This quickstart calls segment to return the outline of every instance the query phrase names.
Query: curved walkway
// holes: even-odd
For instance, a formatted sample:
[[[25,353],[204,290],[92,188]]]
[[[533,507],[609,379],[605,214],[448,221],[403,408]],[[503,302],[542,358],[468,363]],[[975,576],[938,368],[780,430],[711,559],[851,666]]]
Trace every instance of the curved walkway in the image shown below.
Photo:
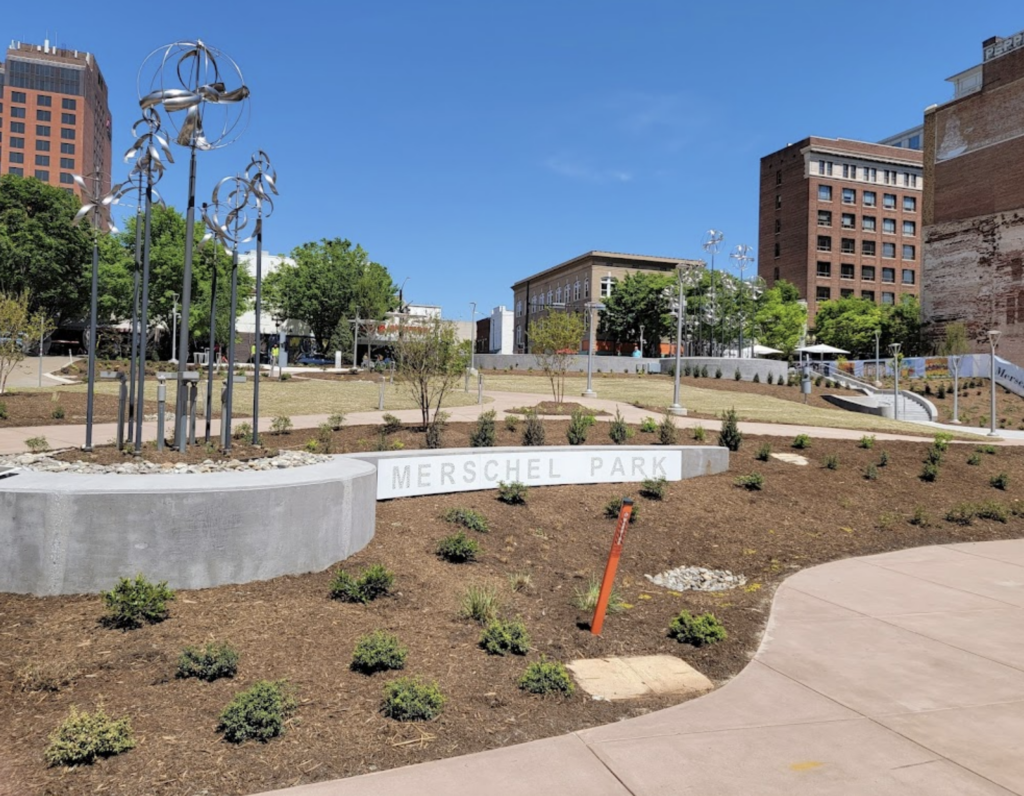
[[[657,794],[709,794],[713,796],[867,794],[991,795],[1024,794],[1024,540],[919,548],[823,565],[793,575],[779,587],[761,648],[740,675],[708,696],[638,718],[532,743],[358,777],[274,791],[274,796],[383,796],[393,794],[558,794],[562,796],[653,796]]]

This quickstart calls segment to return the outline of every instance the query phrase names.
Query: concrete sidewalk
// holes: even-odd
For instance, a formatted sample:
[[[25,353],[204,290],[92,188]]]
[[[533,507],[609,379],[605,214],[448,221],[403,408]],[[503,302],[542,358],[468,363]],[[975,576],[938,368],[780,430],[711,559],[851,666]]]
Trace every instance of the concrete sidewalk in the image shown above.
[[[930,796],[1024,794],[1024,541],[1002,541],[915,549],[822,565],[796,574],[779,587],[762,645],[744,672],[716,692],[684,704],[635,719],[528,744],[347,779],[274,791],[274,796],[383,796],[397,793],[436,794],[558,794],[562,796],[652,796],[663,794],[709,794],[715,796],[824,796],[830,794],[926,794]]]

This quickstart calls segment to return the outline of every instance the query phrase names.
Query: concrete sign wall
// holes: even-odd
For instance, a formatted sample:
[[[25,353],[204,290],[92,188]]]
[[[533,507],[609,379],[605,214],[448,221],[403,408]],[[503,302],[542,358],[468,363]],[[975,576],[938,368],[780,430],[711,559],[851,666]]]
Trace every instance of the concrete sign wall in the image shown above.
[[[728,467],[728,452],[725,448],[705,446],[603,446],[584,447],[565,446],[533,448],[493,448],[353,454],[355,458],[370,462],[377,467],[377,500],[383,499],[493,489],[501,482],[517,481],[529,486],[570,484],[639,482],[649,478],[664,478],[669,481],[726,471]]]

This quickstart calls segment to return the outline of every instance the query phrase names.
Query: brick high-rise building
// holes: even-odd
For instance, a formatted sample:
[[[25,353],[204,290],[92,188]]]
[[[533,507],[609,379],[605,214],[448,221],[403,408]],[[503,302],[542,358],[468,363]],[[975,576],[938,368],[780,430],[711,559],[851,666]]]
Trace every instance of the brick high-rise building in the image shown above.
[[[80,193],[72,178],[75,173],[88,177],[98,170],[103,175],[102,190],[109,190],[111,167],[111,115],[109,110],[107,85],[94,57],[89,53],[50,46],[48,41],[39,46],[14,41],[7,50],[6,62],[0,65],[0,173],[33,177],[76,194]]]
[[[1024,147],[1024,30],[1010,37],[992,37],[981,44],[982,62],[947,79],[954,87],[954,99],[925,110],[924,163],[926,188],[923,201],[924,243],[922,315],[934,338],[940,340],[945,326],[952,321],[965,321],[976,352],[988,352],[986,330],[1000,330],[999,354],[1006,358],[1024,364],[1024,183],[1021,179]]]
[[[849,296],[864,297],[881,304],[896,304],[904,294],[919,294],[921,192],[923,187],[922,152],[909,148],[840,139],[809,137],[762,158],[760,176],[759,237],[759,275],[771,286],[780,278],[795,284],[808,304],[808,317],[813,324],[819,302]]]

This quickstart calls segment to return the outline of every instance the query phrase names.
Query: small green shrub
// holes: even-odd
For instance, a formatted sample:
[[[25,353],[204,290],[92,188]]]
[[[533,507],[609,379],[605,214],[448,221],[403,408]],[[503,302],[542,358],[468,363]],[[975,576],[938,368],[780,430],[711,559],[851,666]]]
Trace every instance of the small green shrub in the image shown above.
[[[657,422],[652,417],[644,417],[640,424],[639,429],[641,433],[653,433],[657,430],[658,426]]]
[[[971,503],[967,502],[963,502],[956,505],[947,511],[945,518],[948,522],[963,526],[970,526],[977,515],[976,507]]]
[[[796,449],[807,449],[811,447],[811,438],[806,433],[800,433],[793,439],[792,447]]]
[[[746,489],[750,491],[759,491],[763,489],[764,479],[760,473],[755,473],[738,477],[734,482],[735,485]]]
[[[313,453],[317,453],[320,449],[320,443],[315,439],[308,439],[303,448],[308,452]]]
[[[738,417],[734,408],[725,411],[723,415],[721,427],[718,438],[718,445],[724,447],[733,452],[738,451],[742,441],[742,435],[738,426]]]
[[[524,655],[529,651],[530,639],[527,629],[521,620],[507,620],[495,619],[488,623],[481,636],[479,643],[488,654],[503,656],[508,653]]]
[[[121,577],[113,590],[101,593],[107,612],[102,621],[106,626],[123,629],[131,629],[140,627],[145,623],[157,623],[167,618],[169,612],[166,603],[175,599],[174,592],[167,587],[166,580],[155,585],[139,573],[134,580]]]
[[[908,519],[909,524],[920,527],[930,527],[930,518],[923,506],[917,506],[909,520]]]
[[[474,561],[479,550],[479,544],[473,539],[467,536],[463,530],[443,538],[437,545],[436,554],[441,558],[453,563],[464,563]]]
[[[472,509],[462,508],[451,508],[443,515],[443,519],[447,522],[462,526],[467,529],[481,533],[489,533],[489,527],[487,519],[481,514]]]
[[[709,373],[707,365],[706,364],[701,366],[700,374],[702,378],[707,378]]]
[[[63,407],[58,405],[53,408],[51,415],[52,419],[57,419],[57,420],[65,418],[65,411]]]
[[[237,440],[241,440],[251,438],[253,430],[251,424],[247,422],[243,422],[233,427],[232,434],[232,439]]]
[[[864,476],[866,480],[872,481],[876,481],[878,478],[878,467],[873,463],[869,463],[865,470]]]
[[[834,471],[839,469],[839,459],[837,455],[833,454],[830,454],[825,457],[825,468]]]
[[[501,601],[496,588],[490,585],[470,585],[461,599],[460,608],[460,615],[465,618],[471,619],[481,624],[486,624],[497,617],[501,607]]]
[[[504,424],[507,431],[514,433],[518,430],[518,417],[514,415],[507,415],[504,420]]]
[[[817,375],[814,380],[814,382],[815,386],[820,387],[822,384],[823,380],[823,376],[821,375]]]
[[[433,422],[428,424],[425,435],[425,441],[427,449],[435,450],[443,448],[443,436],[446,426],[446,422],[440,419],[440,415],[445,414],[440,412]]]
[[[659,438],[659,443],[663,445],[675,445],[678,440],[678,430],[675,424],[672,420],[670,416],[666,413],[657,427]]]
[[[545,431],[543,423],[538,416],[536,412],[531,411],[526,414],[526,420],[523,432],[522,442],[524,446],[542,446],[545,442]]]
[[[683,375],[687,377],[691,376],[691,368],[690,364],[686,363],[683,367]]]
[[[760,383],[760,379],[759,375],[760,374],[755,372],[754,377],[753,375],[752,382],[755,383]]]
[[[717,367],[715,373],[715,378],[717,379],[721,379],[722,377],[722,371],[720,367]]]
[[[558,692],[562,693],[565,697],[571,696],[575,687],[567,669],[561,662],[542,660],[530,664],[518,682],[519,688],[534,694],[544,694]]]
[[[37,436],[25,440],[25,444],[31,453],[41,453],[49,450],[49,444],[45,436]]]
[[[939,468],[938,465],[930,462],[925,462],[920,478],[921,480],[927,482],[933,482],[937,480],[939,472]]]
[[[880,453],[878,464],[879,467],[885,467],[888,465],[890,457],[887,451],[883,450]]]
[[[736,381],[740,381],[742,377],[741,372],[739,368],[737,368],[734,373],[734,380]]]
[[[773,373],[769,372],[766,379],[767,383],[767,384],[772,385],[774,382],[773,377]]]
[[[671,623],[668,635],[681,643],[688,643],[694,646],[699,647],[716,643],[727,638],[726,630],[719,620],[711,613],[694,616],[684,609]]]
[[[325,454],[331,454],[333,449],[333,434],[334,430],[330,423],[322,423],[317,428],[315,440],[318,450]]]
[[[872,449],[874,446],[876,440],[874,435],[863,435],[859,443],[859,447],[865,449]]]
[[[1001,472],[990,479],[990,485],[995,488],[1002,490],[1006,490],[1009,483],[1009,478],[1008,474],[1004,472]]]
[[[985,445],[987,446],[982,446],[977,449],[980,453],[983,453],[989,455],[997,455],[997,448],[992,445]]]
[[[284,681],[256,681],[249,689],[237,694],[221,713],[218,728],[228,742],[241,743],[247,740],[266,742],[283,733],[285,720],[294,712],[297,702]]]
[[[211,642],[201,648],[197,647],[187,646],[183,649],[179,657],[176,677],[181,678],[195,678],[210,682],[223,677],[232,677],[236,674],[239,655],[235,649],[226,643],[215,644]]]
[[[279,377],[280,382],[281,381],[286,381],[291,380],[292,376],[292,374],[286,372],[282,372]]]
[[[946,399],[946,388],[944,384],[940,384],[936,394],[938,399]]]
[[[582,611],[592,614],[596,609],[600,594],[601,582],[594,578],[590,578],[585,588],[575,588],[574,593],[573,606]],[[627,609],[627,604],[619,591],[613,585],[605,612],[612,614],[621,613]]]
[[[495,425],[496,413],[493,409],[481,414],[478,418],[476,428],[470,433],[470,443],[471,447],[492,447],[495,445],[496,433]]]
[[[401,430],[402,426],[402,421],[394,415],[386,412],[382,417],[382,429],[385,434],[392,434]]]
[[[376,630],[371,633],[361,636],[356,643],[350,668],[365,674],[370,674],[380,671],[403,669],[408,653],[407,648],[403,646],[397,636],[382,630]]]
[[[620,412],[617,408],[615,417],[609,426],[609,436],[615,445],[622,445],[627,441],[630,435],[628,427]]]
[[[528,590],[532,583],[532,578],[530,574],[525,572],[513,572],[508,575],[509,587],[515,592],[522,592]]]
[[[327,420],[327,423],[333,431],[338,431],[343,427],[345,419],[344,413],[339,412],[330,415]]]
[[[663,476],[656,479],[646,479],[641,483],[640,494],[644,497],[653,500],[662,500],[667,490],[667,481]]]
[[[401,721],[431,720],[440,714],[446,701],[436,682],[424,682],[418,679],[402,677],[384,685],[381,711],[386,717]]]
[[[394,573],[380,564],[374,564],[362,571],[358,577],[354,577],[343,570],[339,570],[335,575],[330,588],[330,596],[335,599],[366,604],[388,593],[394,582]]]
[[[274,418],[271,424],[271,434],[280,435],[289,433],[293,426],[291,418],[285,415],[279,415]]]
[[[589,429],[594,425],[596,421],[594,415],[582,407],[577,406],[572,413],[567,433],[567,439],[570,445],[581,445],[585,443]]]
[[[981,455],[975,452],[967,459],[967,464],[973,466],[977,466],[981,464]]]
[[[938,432],[934,435],[933,442],[933,446],[941,452],[945,452],[948,450],[949,444],[953,439],[953,434],[946,432]]]
[[[766,442],[761,444],[756,453],[755,458],[760,461],[767,462],[770,460],[772,449],[770,443]]]
[[[506,483],[500,480],[498,490],[498,499],[502,502],[508,505],[525,505],[528,487],[521,482],[517,481]]]
[[[69,715],[49,737],[49,744],[45,752],[45,759],[50,766],[72,766],[92,763],[98,758],[103,758],[119,754],[134,748],[135,744],[129,718],[114,720],[109,718],[100,706],[94,713],[80,712],[76,706],[72,706]]]
[[[618,517],[623,505],[623,498],[614,498],[607,503],[604,508],[604,513],[605,517],[614,519]],[[639,506],[634,504],[631,511],[629,522],[631,524],[635,523],[638,515]]]
[[[994,520],[1005,524],[1009,520],[1010,513],[1009,509],[1004,505],[995,501],[985,501],[974,506],[977,518]]]
[[[8,411],[5,403],[0,401],[0,420],[4,420],[9,419]]]
[[[926,452],[925,461],[930,464],[933,464],[937,466],[941,464],[943,457],[943,450],[935,445],[931,445]]]
[[[692,430],[693,437],[694,441],[700,443],[704,443],[706,440],[706,431],[702,425],[698,424]]]

